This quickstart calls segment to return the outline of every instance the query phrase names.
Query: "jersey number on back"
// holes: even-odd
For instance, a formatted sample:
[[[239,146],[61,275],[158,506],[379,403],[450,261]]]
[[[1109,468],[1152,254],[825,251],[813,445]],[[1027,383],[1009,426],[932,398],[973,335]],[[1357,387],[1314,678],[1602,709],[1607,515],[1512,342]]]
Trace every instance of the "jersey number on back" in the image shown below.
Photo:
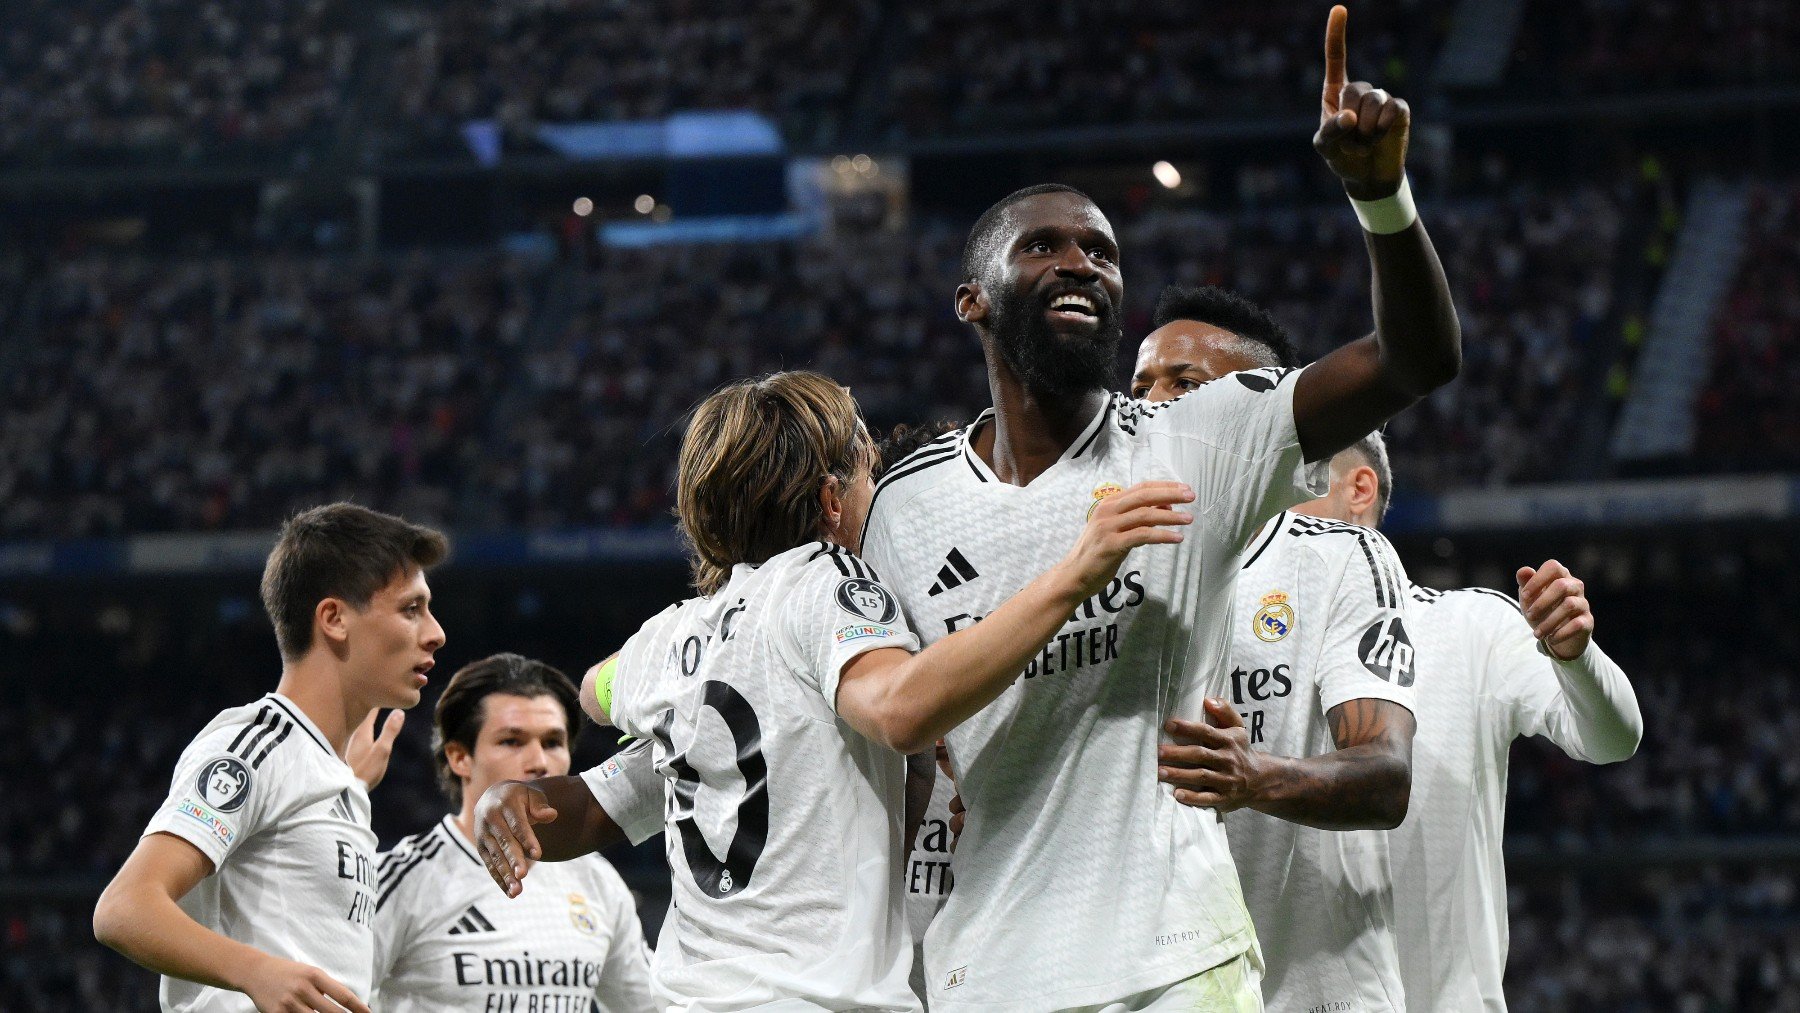
[[[737,807],[735,831],[723,862],[715,856],[694,818],[696,796],[701,785],[700,775],[687,761],[686,751],[673,755],[671,738],[673,710],[663,712],[654,730],[666,753],[671,753],[665,768],[675,776],[671,812],[679,831],[687,864],[699,889],[707,896],[728,897],[746,888],[766,844],[769,819],[766,763],[761,750],[760,723],[749,702],[728,684],[711,679],[702,685],[702,706],[716,710],[733,736],[738,771],[746,787]]]

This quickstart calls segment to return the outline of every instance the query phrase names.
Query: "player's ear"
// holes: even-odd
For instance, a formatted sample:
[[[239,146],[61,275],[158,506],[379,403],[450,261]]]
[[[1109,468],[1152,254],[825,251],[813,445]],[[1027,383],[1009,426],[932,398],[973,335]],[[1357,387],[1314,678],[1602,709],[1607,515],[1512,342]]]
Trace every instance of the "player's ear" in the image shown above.
[[[1366,465],[1355,467],[1345,478],[1348,492],[1348,504],[1356,516],[1366,516],[1373,517],[1379,494],[1379,477],[1373,468]]]
[[[472,777],[473,761],[471,752],[460,742],[452,740],[444,743],[444,751],[447,764],[452,773],[461,778],[468,779]]]
[[[990,305],[988,295],[979,281],[967,281],[957,287],[955,299],[955,308],[958,318],[963,322],[973,324],[984,320],[988,314]]]
[[[315,608],[314,624],[317,634],[328,645],[339,650],[348,640],[348,627],[352,612],[348,603],[340,598],[328,597],[321,600]]]
[[[819,494],[822,521],[828,532],[835,533],[841,525],[844,512],[844,487],[840,479],[834,475],[828,475],[822,483]]]

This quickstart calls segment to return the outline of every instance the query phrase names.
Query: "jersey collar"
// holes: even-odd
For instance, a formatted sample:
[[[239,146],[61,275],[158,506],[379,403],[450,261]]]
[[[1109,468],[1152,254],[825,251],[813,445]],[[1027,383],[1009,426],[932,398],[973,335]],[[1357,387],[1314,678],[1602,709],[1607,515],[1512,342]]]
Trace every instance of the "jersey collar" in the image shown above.
[[[442,825],[446,837],[476,865],[485,867],[476,854],[473,846],[464,835],[452,816],[447,814],[442,818]]]
[[[1084,456],[1092,451],[1113,411],[1116,399],[1109,397],[1084,428],[1044,474],[1067,462]],[[989,407],[980,414],[976,420],[964,429],[960,440],[963,459],[979,481],[1009,488],[1016,488],[1000,481],[990,468],[973,449],[973,437],[983,425],[992,423],[996,409]]]
[[[1246,570],[1256,561],[1282,531],[1287,527],[1290,517],[1289,511],[1284,510],[1266,522],[1247,548],[1247,555],[1241,569]]]
[[[334,759],[342,760],[330,746],[321,732],[309,717],[291,700],[276,692],[269,692],[264,699],[278,707],[322,749]]]

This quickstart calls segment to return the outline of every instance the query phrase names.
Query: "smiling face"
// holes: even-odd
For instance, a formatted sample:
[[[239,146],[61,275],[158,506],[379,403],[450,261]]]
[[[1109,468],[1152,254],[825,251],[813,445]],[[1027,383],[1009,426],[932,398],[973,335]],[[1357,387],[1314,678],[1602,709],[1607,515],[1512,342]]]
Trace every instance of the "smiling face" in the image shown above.
[[[995,350],[1028,390],[1053,396],[1083,393],[1110,385],[1121,328],[1123,289],[1116,242],[1110,223],[1091,202],[1076,194],[1053,192],[1026,197],[1007,207],[993,234],[978,278],[958,288],[958,311],[962,319],[982,327],[993,339]]]
[[[1172,321],[1148,335],[1140,345],[1131,385],[1131,396],[1157,402],[1169,400],[1212,380],[1233,372],[1277,365],[1274,355],[1262,346],[1225,329],[1203,322],[1182,319]]]
[[[445,642],[444,630],[430,611],[431,594],[423,571],[415,568],[391,581],[372,596],[366,608],[345,607],[342,613],[344,662],[354,693],[371,708],[409,708],[418,703],[436,652]]]

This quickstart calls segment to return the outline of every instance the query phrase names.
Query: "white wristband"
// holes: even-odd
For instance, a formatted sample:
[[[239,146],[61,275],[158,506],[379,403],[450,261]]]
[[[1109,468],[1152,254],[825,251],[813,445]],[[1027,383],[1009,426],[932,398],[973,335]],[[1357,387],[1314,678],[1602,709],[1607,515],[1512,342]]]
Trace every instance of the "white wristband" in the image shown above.
[[[1378,235],[1394,234],[1406,230],[1417,220],[1418,216],[1407,177],[1403,175],[1399,188],[1394,194],[1377,200],[1365,201],[1351,198],[1350,202],[1362,226],[1367,232]]]

